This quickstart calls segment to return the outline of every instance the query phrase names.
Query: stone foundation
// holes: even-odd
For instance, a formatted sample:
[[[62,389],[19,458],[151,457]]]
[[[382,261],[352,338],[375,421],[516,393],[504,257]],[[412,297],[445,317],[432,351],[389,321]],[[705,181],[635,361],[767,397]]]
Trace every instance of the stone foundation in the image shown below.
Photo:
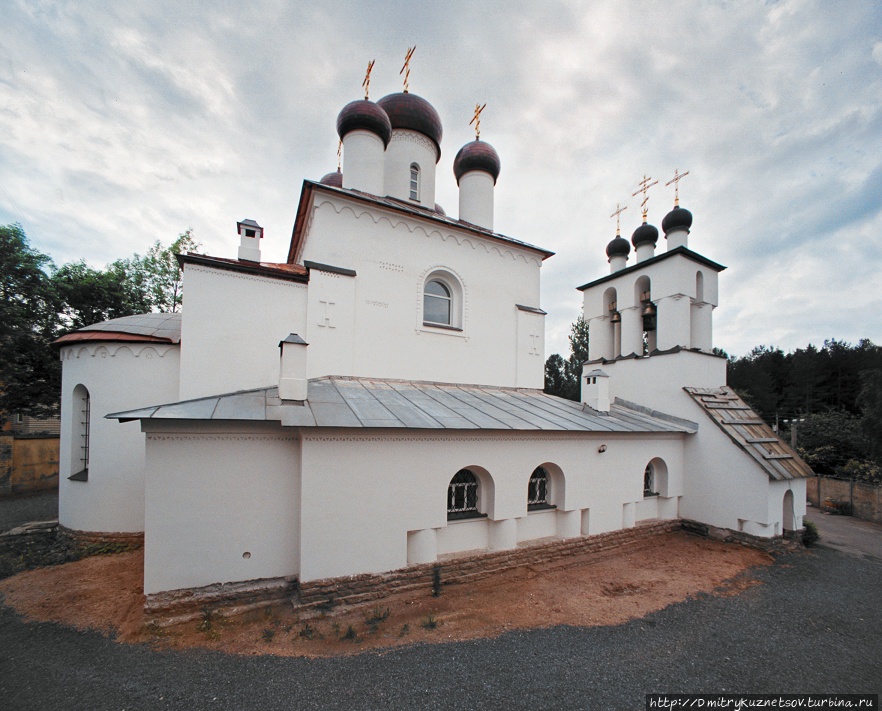
[[[467,553],[436,562],[411,566],[386,573],[358,575],[311,581],[298,585],[296,579],[276,579],[228,584],[218,584],[201,588],[165,592],[147,596],[145,607],[149,623],[164,626],[199,619],[208,614],[224,617],[281,602],[290,602],[306,619],[320,615],[342,606],[350,606],[378,600],[392,594],[417,590],[431,591],[437,567],[442,585],[461,584],[486,578],[497,573],[528,565],[567,566],[580,554],[599,552],[649,541],[659,535],[681,530],[680,520],[645,522],[631,528],[592,536],[527,544],[506,551]]]
[[[110,544],[114,543],[129,544],[133,548],[142,548],[144,544],[144,532],[95,532],[74,530],[58,525],[58,533],[78,543],[87,544]]]

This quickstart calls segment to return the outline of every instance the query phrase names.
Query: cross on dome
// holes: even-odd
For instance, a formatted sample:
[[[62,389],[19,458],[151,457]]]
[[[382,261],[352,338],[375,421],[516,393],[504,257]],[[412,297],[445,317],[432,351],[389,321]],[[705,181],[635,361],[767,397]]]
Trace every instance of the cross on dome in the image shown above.
[[[408,94],[409,89],[410,61],[416,48],[416,44],[408,49],[403,66],[399,73],[400,75],[404,73],[404,87],[403,92]]]
[[[375,63],[373,59],[368,63],[365,77],[362,85],[365,90],[365,100],[368,100],[369,96],[369,91],[370,79],[371,73]]]
[[[610,215],[610,218],[615,217],[617,221],[616,236],[620,236],[620,217],[621,213],[627,209],[627,206],[621,206],[618,202],[617,207],[615,211]]]
[[[675,208],[679,206],[679,195],[678,191],[679,187],[679,181],[684,177],[689,174],[689,171],[684,172],[686,173],[679,174],[678,169],[675,169],[675,173],[673,178],[664,185],[667,187],[673,183],[675,186],[675,197],[674,206]]]
[[[632,197],[636,197],[639,193],[643,193],[643,199],[641,204],[642,210],[643,221],[646,222],[648,213],[647,205],[648,199],[647,193],[649,188],[657,184],[658,180],[650,182],[652,179],[644,174],[643,180],[638,183],[639,187],[636,192],[632,193]]]
[[[474,115],[468,125],[475,124],[476,140],[480,140],[480,116],[484,109],[486,108],[487,104],[480,105],[476,103],[475,108]]]

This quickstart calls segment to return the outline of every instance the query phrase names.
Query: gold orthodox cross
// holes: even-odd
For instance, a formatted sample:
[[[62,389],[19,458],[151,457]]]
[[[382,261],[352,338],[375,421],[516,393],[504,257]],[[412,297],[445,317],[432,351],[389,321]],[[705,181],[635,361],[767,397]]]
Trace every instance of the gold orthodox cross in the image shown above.
[[[399,73],[400,75],[404,73],[404,93],[408,93],[409,87],[410,61],[416,48],[415,44],[414,46],[408,49],[403,66]]]
[[[658,180],[650,182],[652,179],[644,174],[643,180],[638,183],[639,189],[631,195],[635,198],[639,193],[643,193],[643,200],[641,204],[642,210],[643,221],[646,222],[648,213],[647,205],[648,199],[647,192],[649,188],[657,184]]]
[[[474,115],[468,125],[475,124],[476,140],[479,140],[480,136],[480,116],[483,110],[486,108],[487,104],[481,105],[476,103],[475,108]]]
[[[617,208],[610,216],[610,218],[615,217],[617,221],[617,226],[616,237],[620,236],[620,217],[621,213],[627,209],[627,206],[622,207],[618,202],[617,204]]]
[[[679,181],[684,177],[689,174],[689,170],[682,174],[679,174],[678,169],[675,169],[675,173],[673,178],[664,185],[668,186],[673,183],[675,186],[675,198],[674,207],[679,207],[679,196],[678,192],[679,186]]]
[[[365,91],[365,100],[369,99],[369,94],[370,76],[376,60],[371,60],[368,64],[365,77],[362,85]]]

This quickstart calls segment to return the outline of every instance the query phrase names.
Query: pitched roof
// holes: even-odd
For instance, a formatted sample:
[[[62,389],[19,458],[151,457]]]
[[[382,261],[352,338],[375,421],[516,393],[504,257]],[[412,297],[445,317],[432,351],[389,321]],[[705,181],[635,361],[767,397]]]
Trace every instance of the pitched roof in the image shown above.
[[[224,270],[252,274],[285,280],[304,282],[308,282],[308,270],[303,266],[297,264],[256,262],[245,260],[217,257],[189,253],[176,255],[181,268],[186,264],[202,265]]]
[[[627,274],[638,271],[644,268],[679,255],[718,272],[722,271],[727,268],[685,247],[681,246],[662,253],[655,256],[599,278],[578,287],[577,290],[584,291],[594,286],[610,281]]]
[[[782,480],[814,476],[811,468],[784,442],[774,433],[770,426],[751,409],[731,388],[705,389],[686,387],[686,391],[704,411],[739,447],[756,460],[772,480]]]
[[[298,258],[309,216],[308,207],[314,191],[330,193],[352,198],[361,202],[426,219],[452,229],[463,230],[484,239],[504,243],[538,253],[542,260],[554,255],[553,252],[461,220],[454,219],[438,212],[416,204],[390,197],[382,197],[347,188],[340,188],[306,180],[304,182],[288,255],[288,262],[293,263]]]
[[[88,326],[56,339],[52,345],[65,345],[76,342],[88,341],[180,343],[182,313],[147,313],[113,319]]]
[[[617,400],[608,413],[601,413],[578,403],[546,394],[540,390],[383,379],[332,376],[309,380],[307,401],[280,401],[276,387],[245,391],[110,414],[108,418],[123,421],[142,419],[279,421],[283,426],[316,427],[550,431],[624,433],[695,433],[697,424]]]

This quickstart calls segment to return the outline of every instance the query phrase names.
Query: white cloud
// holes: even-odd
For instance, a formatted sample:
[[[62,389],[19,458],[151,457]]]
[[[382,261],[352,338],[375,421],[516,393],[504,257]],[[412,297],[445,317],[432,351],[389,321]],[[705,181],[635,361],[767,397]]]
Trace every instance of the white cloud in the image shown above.
[[[192,226],[210,253],[233,254],[235,220],[252,216],[267,228],[267,256],[284,260],[302,178],[317,178],[336,167],[335,114],[358,95],[366,60],[377,58],[371,97],[400,90],[398,71],[406,46],[418,44],[410,88],[435,104],[445,124],[437,199],[453,214],[458,200],[451,169],[455,151],[472,136],[468,123],[475,101],[488,102],[481,135],[499,150],[503,166],[497,190],[497,226],[500,231],[559,252],[543,266],[543,306],[547,311],[548,352],[567,351],[566,335],[581,303],[575,287],[608,272],[603,249],[615,231],[609,212],[627,200],[623,231],[627,237],[639,221],[639,202],[629,197],[644,172],[662,181],[650,196],[650,221],[659,224],[673,197],[663,184],[677,168],[691,172],[682,185],[683,204],[694,211],[693,248],[731,267],[722,276],[723,302],[716,315],[718,344],[736,354],[773,339],[785,349],[826,337],[882,339],[879,309],[828,311],[838,293],[857,301],[882,266],[882,255],[865,247],[879,240],[878,200],[873,198],[882,152],[882,42],[877,41],[880,14],[871,0],[834,5],[820,0],[763,4],[676,0],[662,4],[627,2],[466,3],[295,4],[271,0],[241,6],[204,3],[158,5],[147,2],[68,4],[47,1],[14,4],[0,31],[0,222],[21,221],[35,244],[61,262],[84,256],[97,265],[131,254]]]

